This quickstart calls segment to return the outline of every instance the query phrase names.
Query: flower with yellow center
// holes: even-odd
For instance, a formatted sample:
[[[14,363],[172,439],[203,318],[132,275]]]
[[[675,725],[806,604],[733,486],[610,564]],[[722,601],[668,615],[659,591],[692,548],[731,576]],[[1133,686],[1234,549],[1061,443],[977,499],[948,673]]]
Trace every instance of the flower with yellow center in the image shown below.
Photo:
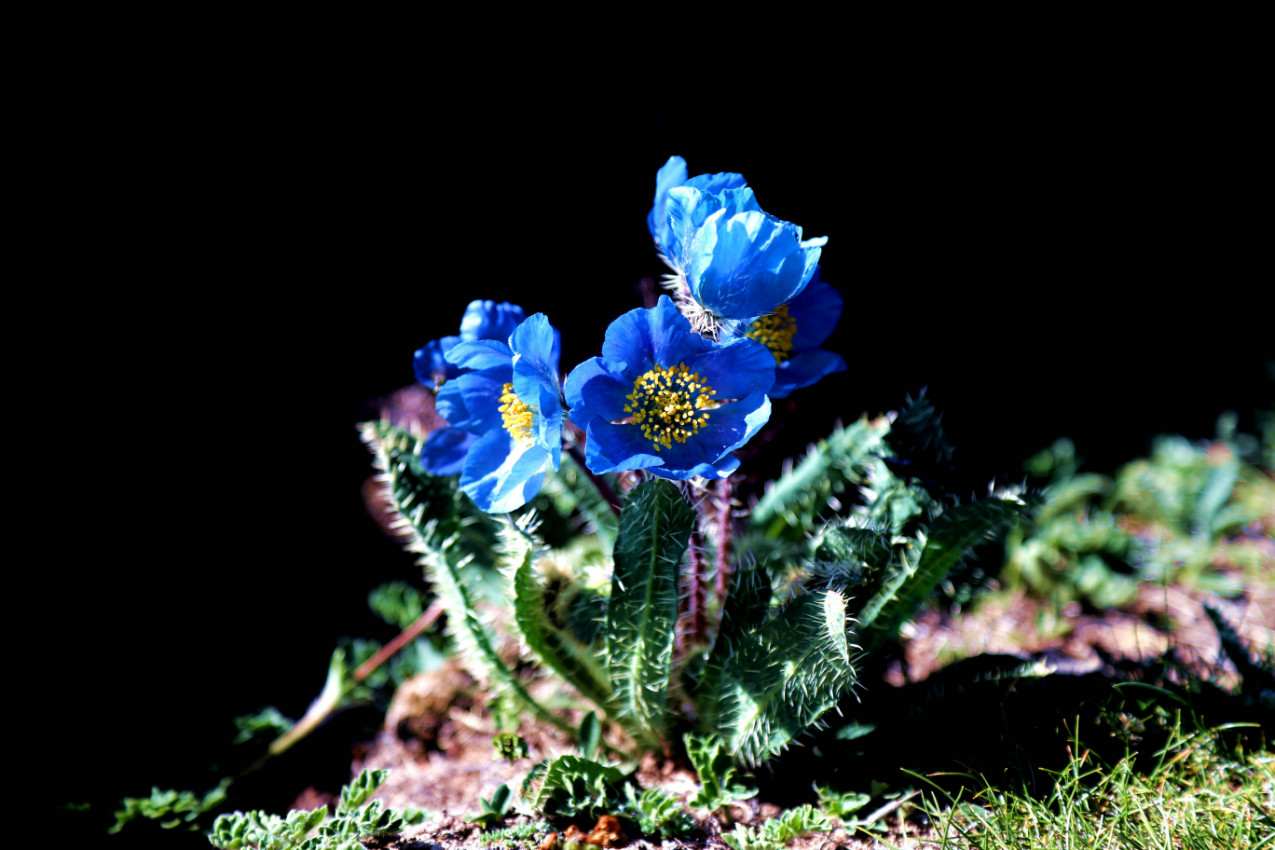
[[[437,443],[440,452],[465,450],[459,488],[486,512],[508,512],[524,505],[539,492],[548,469],[559,467],[563,410],[558,376],[559,336],[543,314],[535,314],[519,324],[505,342],[497,340],[461,341],[447,352],[447,360],[463,372],[440,388],[435,408],[451,427],[432,433],[426,442],[425,450]]]
[[[662,296],[654,308],[633,310],[617,318],[607,329],[601,355],[576,366],[564,385],[572,421],[587,431],[586,465],[595,473],[640,469],[661,477],[682,480],[698,476],[716,478],[728,476],[740,464],[732,452],[747,442],[768,419],[771,407],[765,393],[774,381],[775,360],[767,348],[745,337],[718,344],[693,332],[690,323],[667,296]]]
[[[624,407],[624,412],[632,414],[632,421],[641,428],[644,437],[651,440],[654,449],[671,448],[673,440],[682,444],[709,422],[710,414],[705,410],[717,406],[713,399],[717,392],[706,384],[698,373],[690,372],[684,362],[675,367],[668,368],[657,365],[634,380],[633,392],[626,397],[630,403]]]

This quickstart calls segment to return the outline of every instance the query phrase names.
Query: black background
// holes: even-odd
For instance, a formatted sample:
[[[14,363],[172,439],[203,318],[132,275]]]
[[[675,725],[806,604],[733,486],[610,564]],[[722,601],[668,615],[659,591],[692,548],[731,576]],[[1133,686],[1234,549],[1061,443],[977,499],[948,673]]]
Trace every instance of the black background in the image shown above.
[[[4,280],[6,751],[49,802],[111,799],[185,781],[232,732],[229,718],[273,703],[296,718],[321,687],[329,651],[340,634],[377,635],[363,597],[380,580],[414,577],[416,568],[368,519],[359,496],[369,460],[353,426],[375,410],[372,400],[412,381],[411,352],[429,339],[452,333],[468,300],[493,297],[546,313],[564,332],[564,368],[597,353],[608,321],[637,304],[636,281],[662,272],[644,224],[658,168],[676,152],[692,172],[742,171],[766,211],[828,237],[823,278],[841,289],[847,306],[833,342],[851,367],[775,409],[786,423],[779,448],[796,451],[840,419],[887,411],[928,385],[970,483],[1019,475],[1022,459],[1066,434],[1098,470],[1143,453],[1159,431],[1209,437],[1217,414],[1233,408],[1252,432],[1254,410],[1270,403],[1271,297],[1260,172],[1267,153],[1244,57],[1058,55],[955,59],[923,68],[902,58],[852,62],[839,77],[754,65],[697,76],[655,57],[631,56],[630,74],[609,74],[582,60],[548,72],[531,62],[448,61],[383,33],[278,29],[256,35],[176,21],[161,37],[114,17],[108,21],[11,22],[5,27]]]

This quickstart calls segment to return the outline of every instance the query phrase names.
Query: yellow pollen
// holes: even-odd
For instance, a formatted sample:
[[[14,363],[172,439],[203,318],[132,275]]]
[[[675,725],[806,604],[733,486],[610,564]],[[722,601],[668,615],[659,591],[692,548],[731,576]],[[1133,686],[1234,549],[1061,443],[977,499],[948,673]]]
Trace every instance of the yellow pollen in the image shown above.
[[[705,383],[698,373],[689,372],[685,364],[681,363],[675,367],[656,366],[635,380],[633,392],[626,397],[629,402],[623,410],[632,415],[632,423],[640,426],[644,437],[651,440],[655,449],[670,448],[673,441],[683,443],[705,425],[711,416],[706,410],[718,406],[712,399],[717,392]]]
[[[512,383],[504,383],[500,398],[501,404],[498,409],[501,413],[503,426],[516,441],[526,444],[534,441],[532,434],[534,422],[533,410],[518,398],[514,392]]]
[[[787,305],[780,305],[771,314],[762,316],[755,321],[745,335],[765,345],[771,352],[777,363],[781,363],[790,356],[793,345],[792,340],[797,328],[795,320],[789,316]]]

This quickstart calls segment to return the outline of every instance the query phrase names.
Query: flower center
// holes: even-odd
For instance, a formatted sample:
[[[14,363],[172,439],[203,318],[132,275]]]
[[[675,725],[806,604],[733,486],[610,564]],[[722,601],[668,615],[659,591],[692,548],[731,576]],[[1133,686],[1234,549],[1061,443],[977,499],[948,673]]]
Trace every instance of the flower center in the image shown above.
[[[514,392],[512,383],[504,383],[500,400],[501,404],[498,409],[502,416],[502,424],[505,429],[516,441],[526,444],[534,441],[532,434],[534,419],[534,414],[532,409],[522,401],[518,397]]]
[[[745,336],[761,343],[769,349],[777,363],[781,363],[790,356],[793,345],[792,340],[797,328],[796,321],[788,314],[788,305],[780,305],[771,314],[762,316],[752,323]]]
[[[651,440],[655,449],[671,447],[673,440],[683,443],[707,423],[711,415],[705,410],[718,406],[712,399],[717,392],[706,384],[698,373],[689,372],[685,364],[674,367],[656,366],[635,380],[633,392],[626,397],[629,402],[623,410],[632,415],[632,423],[640,426],[644,437]]]

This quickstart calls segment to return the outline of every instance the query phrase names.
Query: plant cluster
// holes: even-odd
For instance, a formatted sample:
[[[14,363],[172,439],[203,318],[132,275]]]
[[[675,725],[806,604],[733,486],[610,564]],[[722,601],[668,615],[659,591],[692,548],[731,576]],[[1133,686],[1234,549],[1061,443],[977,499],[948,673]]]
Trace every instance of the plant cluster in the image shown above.
[[[1081,471],[1072,442],[1064,438],[1028,461],[1027,470],[1035,477],[1050,480],[1038,511],[1006,535],[1007,555],[1003,578],[1011,586],[1022,586],[1061,605],[1079,600],[1100,609],[1129,604],[1141,582],[1181,582],[1230,596],[1243,589],[1237,578],[1214,569],[1221,564],[1252,572],[1270,559],[1269,540],[1275,532],[1275,483],[1256,466],[1263,457],[1255,438],[1235,433],[1234,417],[1226,414],[1219,419],[1217,439],[1197,444],[1177,436],[1158,437],[1149,457],[1123,465],[1113,477]]]
[[[820,349],[840,315],[841,297],[817,273],[824,239],[802,240],[801,228],[765,214],[739,174],[687,176],[684,162],[675,157],[660,171],[648,226],[670,274],[671,295],[618,317],[607,330],[600,355],[559,373],[560,335],[542,312],[529,316],[517,305],[475,301],[465,310],[458,335],[433,340],[416,352],[415,369],[447,425],[427,434],[379,421],[361,426],[409,549],[417,553],[456,654],[499,704],[563,731],[582,751],[537,764],[522,788],[527,810],[564,817],[620,813],[650,835],[685,829],[673,800],[630,779],[636,759],[645,752],[684,754],[703,783],[690,806],[711,813],[756,793],[738,771],[776,757],[853,694],[859,655],[882,648],[976,548],[1014,524],[1026,505],[1014,491],[963,502],[942,486],[952,453],[928,398],[910,399],[898,414],[839,427],[771,483],[751,510],[742,510],[730,477],[741,464],[734,452],[758,436],[771,414],[771,402],[847,367],[842,356]],[[549,705],[531,696],[529,676],[558,676],[578,698],[574,705]],[[397,590],[378,593],[376,605],[402,612],[401,624],[432,607]],[[504,793],[476,817],[495,824],[511,803]],[[585,725],[572,724],[564,707],[587,711]]]

